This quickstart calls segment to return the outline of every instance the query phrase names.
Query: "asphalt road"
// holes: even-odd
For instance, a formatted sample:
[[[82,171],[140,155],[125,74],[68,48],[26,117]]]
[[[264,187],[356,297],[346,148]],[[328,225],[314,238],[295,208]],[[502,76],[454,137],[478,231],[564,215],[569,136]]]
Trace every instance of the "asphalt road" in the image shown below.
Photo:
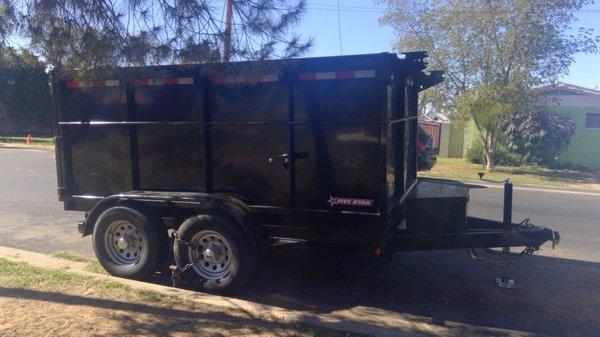
[[[414,317],[415,321],[431,322],[441,326],[459,326],[457,335],[541,335],[600,336],[600,195],[515,189],[513,221],[529,218],[534,223],[558,230],[563,238],[556,251],[546,245],[541,253],[523,260],[513,267],[503,269],[473,262],[461,251],[408,252],[395,254],[391,262],[358,253],[340,253],[334,248],[314,247],[304,244],[282,247],[263,257],[256,276],[239,296],[254,301],[302,310],[327,312],[347,307],[363,306]],[[0,149],[0,245],[47,253],[66,250],[92,255],[91,239],[79,237],[75,224],[82,214],[62,211],[62,205],[57,200],[54,155],[46,151]],[[469,210],[470,215],[501,219],[502,188],[472,189]],[[494,287],[493,281],[496,276],[511,276],[517,281],[515,290],[505,290]],[[411,333],[409,328],[398,333]]]

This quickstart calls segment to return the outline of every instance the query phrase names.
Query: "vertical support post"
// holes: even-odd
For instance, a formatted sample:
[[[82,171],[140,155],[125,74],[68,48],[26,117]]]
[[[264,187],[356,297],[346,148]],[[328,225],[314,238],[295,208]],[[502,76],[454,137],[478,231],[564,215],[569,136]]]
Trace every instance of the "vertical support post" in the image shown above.
[[[212,84],[210,78],[207,76],[202,76],[202,97],[203,111],[202,122],[204,130],[204,140],[206,176],[206,192],[213,193],[213,179],[212,156],[212,151],[211,120],[211,112],[210,99],[209,95],[214,94],[212,91]]]
[[[503,229],[506,231],[510,230],[511,225],[512,221],[512,211],[513,189],[513,185],[511,179],[506,179],[504,185],[504,192],[503,215]],[[515,287],[515,280],[509,276],[510,272],[510,266],[505,264],[504,269],[504,277],[496,278],[496,285],[501,288],[508,288],[510,289]],[[510,258],[510,247],[506,246],[502,250],[503,254],[506,258]]]
[[[504,191],[503,214],[503,224],[504,230],[509,230],[512,222],[512,212],[513,190],[513,185],[511,180],[507,179],[504,184]]]
[[[289,186],[290,190],[290,195],[289,206],[293,208],[296,206],[296,161],[297,155],[296,151],[295,120],[295,114],[294,89],[295,81],[297,77],[297,72],[289,68],[286,72],[285,86],[286,85],[288,109],[288,132],[290,168],[289,172],[290,182]]]
[[[129,146],[131,181],[131,189],[136,190],[140,189],[139,155],[138,152],[138,130],[136,125],[129,124],[126,128],[129,139]],[[122,121],[127,122],[135,121],[136,106],[135,101],[135,89],[132,82],[128,82],[126,85],[126,100],[127,104],[126,109],[122,115]]]

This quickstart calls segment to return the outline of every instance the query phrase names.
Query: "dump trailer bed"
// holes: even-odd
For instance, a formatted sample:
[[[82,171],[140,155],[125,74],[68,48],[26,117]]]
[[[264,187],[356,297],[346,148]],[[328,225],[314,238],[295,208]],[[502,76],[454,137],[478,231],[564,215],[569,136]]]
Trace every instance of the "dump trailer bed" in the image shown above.
[[[538,245],[557,236],[552,231],[529,229],[505,221],[501,229],[492,222],[467,217],[468,189],[455,185],[435,185],[417,180],[418,93],[444,80],[441,72],[426,71],[426,53],[379,54],[212,64],[98,69],[79,78],[54,73],[52,85],[56,107],[56,150],[59,197],[67,210],[86,212],[86,219],[78,226],[83,235],[92,235],[95,250],[103,266],[113,274],[137,278],[152,272],[172,248],[178,275],[188,272],[206,291],[238,288],[254,263],[258,251],[276,237],[361,246],[379,253],[384,249],[394,250],[458,248],[527,245]]]

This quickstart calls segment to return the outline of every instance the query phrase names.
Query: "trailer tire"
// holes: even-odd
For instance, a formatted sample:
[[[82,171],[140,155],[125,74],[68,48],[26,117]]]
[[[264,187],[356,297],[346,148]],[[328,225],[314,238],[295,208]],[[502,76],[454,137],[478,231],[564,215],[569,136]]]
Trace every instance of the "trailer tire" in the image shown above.
[[[199,290],[210,293],[232,293],[242,287],[254,270],[256,258],[256,252],[249,239],[237,223],[227,216],[219,215],[198,215],[187,219],[178,229],[178,236],[174,243],[174,256],[177,266],[184,271],[184,280]]]
[[[166,228],[153,218],[150,212],[143,212],[133,208],[121,206],[116,206],[107,209],[99,216],[94,227],[92,237],[94,251],[99,262],[107,272],[114,276],[137,279],[143,279],[158,269],[168,253],[169,241]]]

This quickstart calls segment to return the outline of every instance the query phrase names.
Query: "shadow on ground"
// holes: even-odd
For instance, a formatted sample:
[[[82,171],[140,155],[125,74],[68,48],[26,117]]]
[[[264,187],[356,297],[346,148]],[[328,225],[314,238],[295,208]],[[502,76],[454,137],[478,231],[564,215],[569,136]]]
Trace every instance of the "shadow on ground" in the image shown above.
[[[455,322],[486,328],[511,329],[535,334],[600,336],[600,264],[596,263],[537,256],[524,258],[511,268],[501,268],[475,263],[462,251],[440,251],[396,253],[391,262],[362,253],[347,253],[334,248],[314,247],[304,243],[281,247],[264,256],[254,278],[240,297],[252,301],[294,309],[325,313],[346,308],[363,306],[423,317],[425,321],[440,325]],[[516,280],[516,290],[498,289],[493,283],[496,276],[510,276]]]
[[[523,257],[513,266],[500,268],[475,262],[462,250],[407,252],[393,254],[391,261],[362,252],[352,252],[342,247],[327,247],[306,242],[275,247],[263,255],[254,277],[236,297],[254,302],[322,314],[359,307],[373,308],[372,314],[395,312],[416,322],[424,322],[440,326],[469,325],[468,334],[497,336],[502,335],[497,329],[514,330],[536,335],[563,336],[600,336],[600,263],[540,256]],[[514,277],[516,284],[515,289],[500,289],[494,285],[495,277]],[[166,284],[170,281],[165,277],[156,277],[151,281]],[[467,331],[454,329],[461,335]]]

